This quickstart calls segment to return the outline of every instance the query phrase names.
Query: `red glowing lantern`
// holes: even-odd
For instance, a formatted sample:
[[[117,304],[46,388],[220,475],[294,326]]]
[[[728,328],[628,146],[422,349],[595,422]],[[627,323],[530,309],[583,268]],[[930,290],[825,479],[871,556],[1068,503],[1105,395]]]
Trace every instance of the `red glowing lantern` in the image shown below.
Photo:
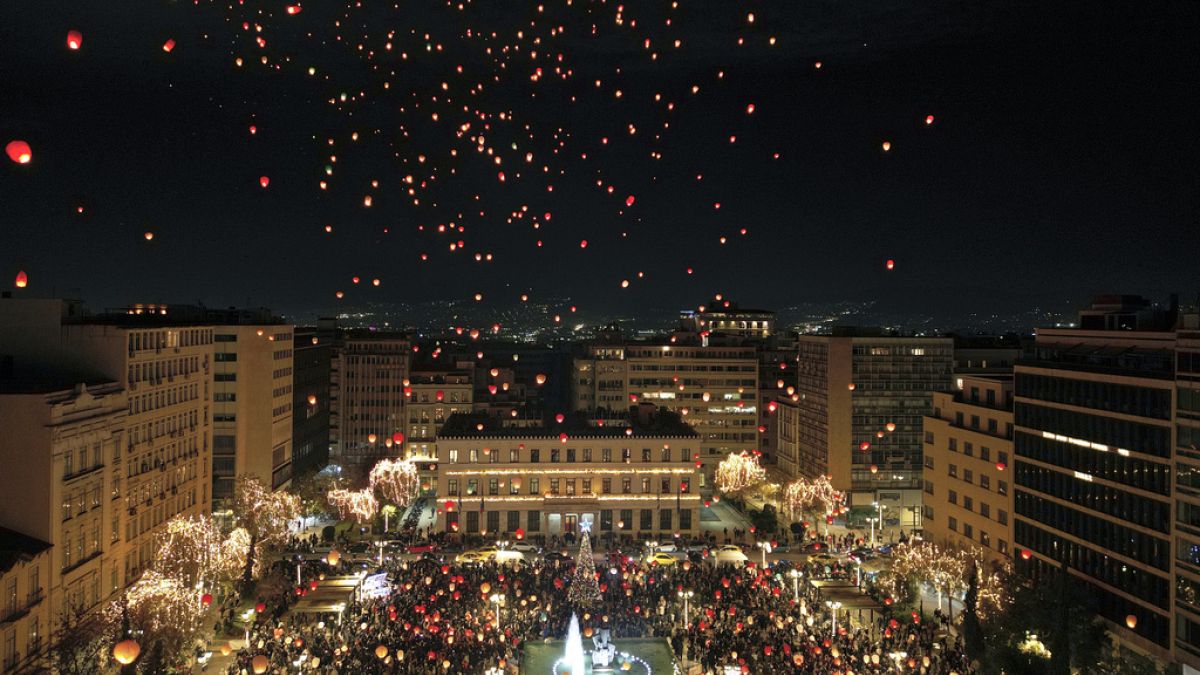
[[[1020,555],[1023,560],[1028,560],[1032,558],[1033,554],[1030,549],[1021,549]]]
[[[270,183],[270,177],[264,175],[259,178],[260,186],[264,189],[268,187]]]
[[[635,196],[633,195],[629,195],[626,200],[625,203],[627,207],[631,207],[635,202]]]
[[[893,270],[895,266],[895,261],[891,259],[888,259],[886,263],[886,268],[889,270]]]
[[[403,443],[405,439],[405,435],[401,432],[395,432],[392,437],[393,443],[399,444]]]
[[[869,441],[864,441],[859,444],[859,449],[862,451],[868,451],[871,445]]]
[[[1006,469],[1006,464],[1003,462],[997,462],[996,467],[998,471],[1002,471]]]
[[[23,288],[27,287],[28,283],[28,277],[25,271],[19,271],[16,275],[14,283],[17,288]]]
[[[173,39],[168,39],[162,46],[163,51],[168,53],[172,52],[176,45],[176,41]]]
[[[20,164],[27,164],[31,162],[32,156],[32,152],[28,143],[22,140],[13,140],[6,145],[6,153],[13,162]]]
[[[208,593],[204,593],[201,598],[201,603],[205,608],[211,605],[213,601],[213,596]]]
[[[266,605],[262,602],[258,602],[255,606],[255,611],[260,614],[266,611]]]
[[[290,15],[294,15],[299,14],[302,10],[301,5],[297,4],[295,5],[290,5],[286,7],[286,12]]]
[[[69,30],[67,36],[67,45],[70,50],[79,50],[82,44],[82,35],[80,31],[76,30]]]

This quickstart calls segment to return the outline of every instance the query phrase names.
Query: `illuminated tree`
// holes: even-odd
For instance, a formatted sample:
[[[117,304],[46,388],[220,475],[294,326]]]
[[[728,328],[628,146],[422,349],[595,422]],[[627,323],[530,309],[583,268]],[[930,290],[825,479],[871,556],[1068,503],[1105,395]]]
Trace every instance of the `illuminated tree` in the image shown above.
[[[372,468],[369,475],[369,483],[372,489],[379,490],[385,499],[395,504],[402,509],[410,505],[420,492],[420,480],[416,464],[409,459],[383,459]]]
[[[109,629],[110,636],[116,634],[116,628],[128,622],[128,628],[141,636],[142,648],[149,656],[152,645],[155,651],[161,650],[162,657],[172,663],[180,663],[186,649],[192,647],[204,614],[204,609],[194,589],[178,579],[167,577],[152,569],[147,571],[127,589],[121,598],[109,604],[104,611],[104,620]]]
[[[574,573],[568,593],[568,600],[574,608],[589,608],[601,599],[601,594],[596,577],[596,573],[588,529],[587,527],[581,527],[582,535],[580,552],[577,558]]]
[[[299,498],[284,491],[270,491],[256,476],[239,476],[235,485],[233,505],[234,516],[238,524],[248,535],[242,578],[243,585],[248,588],[254,576],[256,559],[264,549],[271,549],[284,543],[288,538],[290,522],[300,517],[301,507]]]
[[[939,600],[943,594],[951,599],[951,613],[955,595],[969,589],[972,574],[978,574],[974,609],[980,619],[987,619],[1002,612],[1009,602],[1008,589],[1008,568],[989,573],[979,572],[984,564],[982,550],[975,548],[968,550],[940,547],[928,540],[898,546],[894,549],[892,567],[882,577],[883,585],[897,601],[909,600],[909,589],[914,585],[927,584],[936,590]]]
[[[203,581],[209,584],[232,580],[240,569],[245,549],[240,550],[223,537],[211,516],[176,516],[167,522],[164,528],[156,536],[157,551],[153,568],[164,576],[177,579],[189,587],[195,587],[197,583]]]
[[[804,514],[819,514],[827,516],[833,514],[841,505],[844,500],[844,495],[833,488],[832,484],[826,476],[821,476],[815,479],[798,478],[787,485],[784,490],[783,497],[784,506],[793,520]]]
[[[736,454],[731,453],[719,463],[715,473],[715,480],[718,490],[727,495],[735,495],[742,494],[764,482],[766,478],[766,472],[760,465],[757,457],[747,452]]]
[[[379,510],[379,504],[372,489],[368,487],[361,490],[351,490],[339,489],[331,490],[327,496],[328,503],[338,512],[340,518],[345,519],[352,518],[359,524],[367,522],[374,518]]]

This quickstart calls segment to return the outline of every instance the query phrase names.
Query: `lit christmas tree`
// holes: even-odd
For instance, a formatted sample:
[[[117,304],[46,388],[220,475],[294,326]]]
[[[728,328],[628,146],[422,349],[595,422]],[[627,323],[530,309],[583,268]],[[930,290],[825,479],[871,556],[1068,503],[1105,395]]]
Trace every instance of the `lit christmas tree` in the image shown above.
[[[590,523],[583,523],[580,528],[582,536],[580,551],[576,563],[574,575],[569,589],[568,600],[574,607],[580,608],[590,607],[600,599],[601,595],[597,580],[589,534],[590,528]]]

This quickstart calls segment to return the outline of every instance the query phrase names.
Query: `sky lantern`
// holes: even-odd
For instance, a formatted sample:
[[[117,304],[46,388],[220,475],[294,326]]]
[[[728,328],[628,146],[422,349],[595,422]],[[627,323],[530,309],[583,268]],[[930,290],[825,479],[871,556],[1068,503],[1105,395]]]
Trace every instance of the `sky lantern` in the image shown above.
[[[862,441],[859,445],[860,450],[865,451],[869,450],[870,446],[871,446],[870,442],[866,441]]]
[[[888,432],[894,432],[896,428],[896,424],[893,422],[888,422],[885,428],[886,428]]]
[[[626,206],[630,207],[635,203],[635,199],[636,199],[634,195],[630,195],[626,198],[625,202]]]
[[[847,387],[849,391],[853,391],[856,389],[856,385],[853,383],[848,383]]]
[[[32,158],[32,152],[28,143],[22,140],[13,140],[6,145],[6,153],[13,162],[20,164],[29,164]]]
[[[580,248],[586,249],[588,245],[588,241],[585,239],[580,241]]]
[[[547,375],[540,373],[535,376],[535,382],[539,385],[544,385],[547,380]]]
[[[1131,630],[1135,630],[1138,622],[1138,617],[1133,614],[1128,614],[1125,619],[1126,626]]]
[[[886,262],[886,268],[889,270],[893,270],[895,266],[895,261],[892,259],[888,259]]]
[[[405,435],[401,432],[396,432],[392,434],[392,439],[394,443],[399,444],[403,443],[405,439]]]
[[[925,124],[928,126],[933,124],[936,118],[932,115],[927,115],[925,119]]]
[[[27,287],[28,283],[28,277],[25,271],[22,270],[17,272],[14,283],[17,288],[23,288]]]
[[[176,45],[176,41],[172,38],[168,38],[162,46],[163,51],[168,53],[172,52]]]
[[[886,152],[890,151],[891,147],[891,142],[889,141],[884,141],[881,146],[883,151]]]
[[[155,234],[151,231],[146,231],[144,235],[145,240],[149,241],[153,240]]]
[[[755,104],[752,103],[747,105],[746,109],[746,113],[748,114],[752,114],[755,112],[756,108]]]
[[[290,5],[286,7],[287,14],[291,15],[295,15],[301,13],[302,9],[301,5],[296,4],[294,5]]]
[[[81,32],[77,30],[69,30],[67,36],[67,45],[70,50],[77,50],[81,48],[83,38]]]
[[[140,646],[137,641],[130,639],[126,639],[116,644],[113,648],[112,653],[115,660],[122,665],[127,665],[131,664],[136,660],[140,653]]]
[[[270,182],[270,178],[266,175],[262,175],[259,180],[261,187],[265,189],[269,186]]]
[[[1032,551],[1029,549],[1021,549],[1020,555],[1023,560],[1028,560],[1032,558]]]
[[[203,606],[207,607],[211,605],[213,601],[213,597],[210,593],[206,593],[201,596],[201,602]]]
[[[376,434],[372,433],[368,435],[367,439],[370,444],[372,444],[376,443],[377,438]]]

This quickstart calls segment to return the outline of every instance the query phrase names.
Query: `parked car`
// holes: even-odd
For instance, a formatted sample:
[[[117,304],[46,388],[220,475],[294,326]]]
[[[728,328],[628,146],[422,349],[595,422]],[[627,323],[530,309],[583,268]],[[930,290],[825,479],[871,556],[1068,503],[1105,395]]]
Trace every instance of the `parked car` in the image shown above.
[[[744,565],[749,559],[748,557],[739,547],[731,545],[727,545],[713,549],[711,557],[715,565],[728,564],[738,566]]]
[[[475,549],[475,552],[485,560],[491,560],[495,559],[496,555],[500,550],[497,546],[491,545],[487,545]]]
[[[525,554],[520,551],[507,549],[502,549],[493,553],[487,560],[499,563],[521,563],[525,562],[526,558]]]
[[[538,547],[531,543],[526,541],[515,541],[508,545],[511,550],[518,551],[525,553],[536,553],[539,551]]]
[[[869,547],[859,547],[854,549],[850,553],[850,557],[860,561],[866,561],[874,558],[878,555],[876,551]]]
[[[659,542],[651,541],[646,543],[646,547],[651,551],[674,552],[677,550],[676,544],[673,542]]]
[[[465,551],[455,556],[455,562],[460,563],[477,563],[484,562],[485,558],[475,551]]]

